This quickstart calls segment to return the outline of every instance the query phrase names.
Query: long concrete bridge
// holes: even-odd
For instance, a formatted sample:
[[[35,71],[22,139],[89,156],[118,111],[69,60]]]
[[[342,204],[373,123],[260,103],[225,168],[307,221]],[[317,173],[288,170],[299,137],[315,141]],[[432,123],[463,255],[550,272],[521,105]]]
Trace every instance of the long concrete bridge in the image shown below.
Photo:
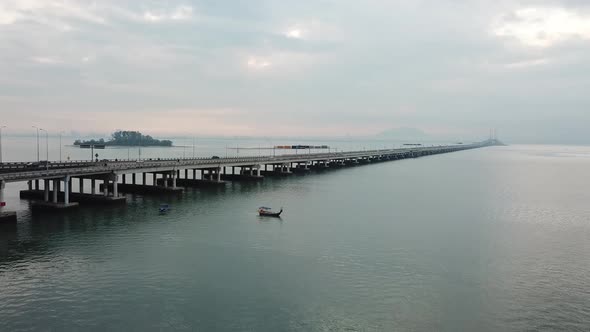
[[[225,181],[261,181],[266,176],[287,176],[294,173],[306,173],[314,169],[325,169],[336,168],[452,152],[502,144],[494,139],[476,143],[426,147],[416,146],[406,148],[329,153],[297,154],[274,156],[227,158],[154,159],[142,160],[104,160],[99,162],[83,161],[74,162],[20,163],[0,163],[0,222],[16,221],[16,212],[6,212],[4,196],[6,182],[27,182],[28,188],[20,192],[20,198],[33,199],[33,210],[65,210],[85,204],[109,204],[124,203],[126,199],[124,193],[158,194],[167,193],[182,193],[184,187],[214,186],[225,185]]]

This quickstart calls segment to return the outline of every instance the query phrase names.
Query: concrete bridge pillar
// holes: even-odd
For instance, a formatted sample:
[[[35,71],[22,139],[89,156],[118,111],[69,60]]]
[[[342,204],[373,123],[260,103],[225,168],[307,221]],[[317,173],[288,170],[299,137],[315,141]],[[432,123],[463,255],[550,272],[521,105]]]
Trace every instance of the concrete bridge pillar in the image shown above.
[[[216,174],[216,181],[220,182],[221,180],[221,167],[219,167],[218,169],[217,167]]]
[[[180,175],[180,171],[178,169],[178,172],[174,172],[174,170],[171,175],[172,177],[172,188],[176,188],[176,180],[179,175]]]
[[[185,174],[184,178],[187,179],[189,178],[189,170],[187,169],[185,169]]]
[[[49,192],[50,180],[46,179],[44,181],[44,201],[47,202],[49,201]]]
[[[35,180],[35,190],[39,190],[39,180]]]
[[[146,173],[142,173],[142,185],[146,185]]]
[[[109,180],[105,178],[104,180],[103,187],[103,193],[104,197],[107,197],[108,195],[108,188]]]
[[[126,176],[124,173],[122,176],[122,184],[125,184],[126,182]]]
[[[118,175],[116,175],[114,176],[113,185],[113,195],[114,197],[118,197]]]
[[[167,173],[164,173],[163,176],[163,183],[165,188],[169,187],[168,186],[168,178]]]
[[[58,179],[54,179],[53,182],[53,203],[57,203],[58,201],[59,184],[59,180]]]
[[[0,181],[0,212],[3,210],[6,205],[4,196],[5,186],[5,181],[1,180]]]
[[[153,173],[153,185],[156,186],[157,184],[157,173]]]
[[[27,181],[28,186],[28,190],[31,191],[33,188],[32,184],[32,180],[28,180],[30,181]]]
[[[79,184],[79,192],[81,195],[84,191],[83,186],[84,188],[84,179],[82,178],[78,178]]]
[[[95,195],[96,191],[96,181],[95,179],[91,179],[91,194],[94,195]]]
[[[71,190],[71,179],[69,176],[65,176],[63,180],[64,184],[64,204],[69,204],[69,194]]]
[[[132,173],[132,184],[134,184],[135,186],[136,182],[136,174],[134,173]]]
[[[195,169],[193,169],[193,179],[197,179],[197,170]]]

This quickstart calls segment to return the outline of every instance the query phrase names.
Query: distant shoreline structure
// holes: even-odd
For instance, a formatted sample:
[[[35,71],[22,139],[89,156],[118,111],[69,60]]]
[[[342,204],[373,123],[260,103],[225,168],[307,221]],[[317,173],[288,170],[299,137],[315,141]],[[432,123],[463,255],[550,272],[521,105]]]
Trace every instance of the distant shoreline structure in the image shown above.
[[[122,147],[137,146],[148,147],[152,146],[163,147],[172,147],[172,141],[168,140],[158,140],[148,135],[144,135],[137,131],[117,131],[112,134],[111,140],[106,141],[102,138],[97,140],[93,139],[84,141],[80,140],[74,141],[73,145],[82,148],[88,148],[92,147],[99,148],[104,148],[109,146]]]

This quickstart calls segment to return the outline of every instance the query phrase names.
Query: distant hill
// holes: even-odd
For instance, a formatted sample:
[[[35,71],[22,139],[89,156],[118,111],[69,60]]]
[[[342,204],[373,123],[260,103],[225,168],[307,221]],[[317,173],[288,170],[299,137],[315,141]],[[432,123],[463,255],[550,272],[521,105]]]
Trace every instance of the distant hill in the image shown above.
[[[381,138],[401,140],[407,141],[410,140],[416,140],[421,141],[431,139],[432,137],[421,130],[417,128],[405,127],[401,127],[397,128],[394,128],[386,130],[376,135],[377,137]]]

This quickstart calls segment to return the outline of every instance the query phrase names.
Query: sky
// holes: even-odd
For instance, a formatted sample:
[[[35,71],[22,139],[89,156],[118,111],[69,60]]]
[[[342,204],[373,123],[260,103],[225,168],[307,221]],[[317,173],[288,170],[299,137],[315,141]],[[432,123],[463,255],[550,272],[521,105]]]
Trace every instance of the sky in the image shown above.
[[[263,0],[145,0],[0,0],[0,124],[7,133],[27,133],[34,124],[53,132],[108,133],[117,129],[138,130],[152,135],[257,136],[371,136],[396,128],[414,128],[434,137],[473,139],[487,137],[490,128],[496,128],[501,139],[511,142],[566,143],[590,143],[590,0],[398,0],[311,0],[287,1]]]

